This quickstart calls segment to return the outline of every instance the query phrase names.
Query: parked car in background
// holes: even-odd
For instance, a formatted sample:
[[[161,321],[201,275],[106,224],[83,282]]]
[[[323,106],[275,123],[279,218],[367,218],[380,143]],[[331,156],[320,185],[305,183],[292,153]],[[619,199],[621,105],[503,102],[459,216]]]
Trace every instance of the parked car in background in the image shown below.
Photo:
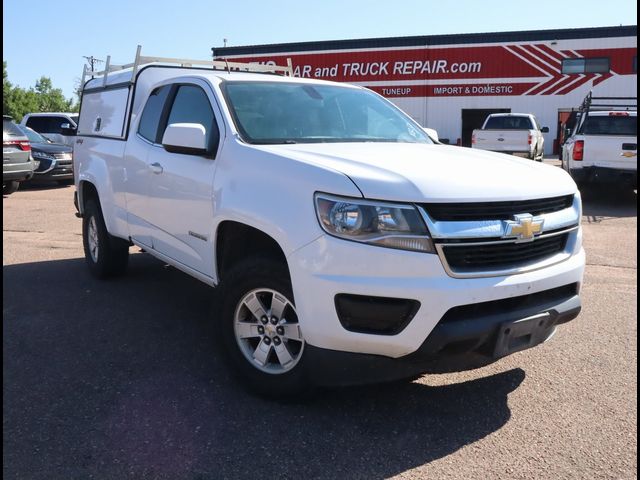
[[[475,129],[472,133],[472,148],[480,149],[526,157],[533,160],[542,161],[544,152],[544,140],[543,133],[549,133],[548,127],[541,127],[534,115],[518,113],[500,113],[489,115],[481,129]]]
[[[30,113],[25,115],[20,123],[43,135],[54,142],[73,146],[74,139],[77,129],[79,114],[75,113],[48,112],[44,113]]]
[[[15,192],[19,186],[19,182],[27,180],[33,177],[36,166],[33,158],[31,155],[31,148],[29,140],[13,121],[11,117],[7,116],[3,116],[3,195],[8,195]]]
[[[637,97],[593,97],[590,93],[583,102],[579,110],[574,128],[565,132],[566,141],[563,146],[562,159],[562,166],[577,183],[612,183],[618,186],[637,188]]]
[[[35,171],[32,181],[55,181],[61,183],[65,183],[73,180],[73,148],[67,145],[55,143],[26,126],[22,125],[17,126],[28,138],[30,142],[32,155],[35,160],[39,161],[39,166]]]

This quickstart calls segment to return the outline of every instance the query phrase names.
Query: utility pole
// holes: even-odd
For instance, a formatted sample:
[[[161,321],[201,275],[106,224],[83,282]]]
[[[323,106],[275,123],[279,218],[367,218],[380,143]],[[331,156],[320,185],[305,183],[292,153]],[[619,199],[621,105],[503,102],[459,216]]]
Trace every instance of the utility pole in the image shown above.
[[[96,58],[93,56],[83,56],[87,61],[91,69],[91,73],[95,71],[95,65],[98,63],[102,63],[105,61]]]

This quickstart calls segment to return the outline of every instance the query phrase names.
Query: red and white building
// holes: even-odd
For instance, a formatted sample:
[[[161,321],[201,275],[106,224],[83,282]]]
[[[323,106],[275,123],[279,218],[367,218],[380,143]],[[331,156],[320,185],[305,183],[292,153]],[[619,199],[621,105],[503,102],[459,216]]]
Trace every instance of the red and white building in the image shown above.
[[[545,136],[546,154],[557,153],[560,125],[592,89],[595,96],[637,97],[637,26],[593,28],[387,38],[212,48],[214,58],[287,65],[287,59],[291,59],[296,76],[348,82],[368,87],[388,98],[422,124],[438,131],[440,138],[450,142],[469,146],[472,129],[480,127],[487,114],[503,112],[533,113],[542,125],[551,129]]]

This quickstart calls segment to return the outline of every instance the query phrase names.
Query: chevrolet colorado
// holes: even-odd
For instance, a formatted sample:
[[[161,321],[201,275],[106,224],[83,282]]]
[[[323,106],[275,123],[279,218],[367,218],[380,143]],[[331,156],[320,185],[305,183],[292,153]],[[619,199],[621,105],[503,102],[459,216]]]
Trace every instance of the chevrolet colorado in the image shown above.
[[[406,378],[425,373],[472,368],[549,340],[559,325],[578,316],[585,255],[582,246],[580,194],[570,176],[561,169],[502,154],[435,144],[419,125],[383,97],[358,86],[290,77],[291,68],[275,67],[276,75],[267,66],[175,60],[180,66],[167,65],[167,58],[142,57],[139,50],[134,64],[94,73],[84,85],[74,156],[78,216],[82,217],[85,255],[90,272],[102,278],[125,272],[131,244],[216,288],[215,330],[235,371],[251,387],[267,395],[290,395],[317,385],[349,384]]]

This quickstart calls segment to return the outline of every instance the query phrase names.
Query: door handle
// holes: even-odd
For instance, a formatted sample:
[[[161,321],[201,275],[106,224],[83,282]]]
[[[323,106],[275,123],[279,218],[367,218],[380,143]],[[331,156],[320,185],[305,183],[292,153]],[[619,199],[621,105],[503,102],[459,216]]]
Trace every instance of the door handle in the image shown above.
[[[163,168],[161,164],[157,162],[150,164],[149,166],[153,173],[158,174],[164,173],[163,172]]]

